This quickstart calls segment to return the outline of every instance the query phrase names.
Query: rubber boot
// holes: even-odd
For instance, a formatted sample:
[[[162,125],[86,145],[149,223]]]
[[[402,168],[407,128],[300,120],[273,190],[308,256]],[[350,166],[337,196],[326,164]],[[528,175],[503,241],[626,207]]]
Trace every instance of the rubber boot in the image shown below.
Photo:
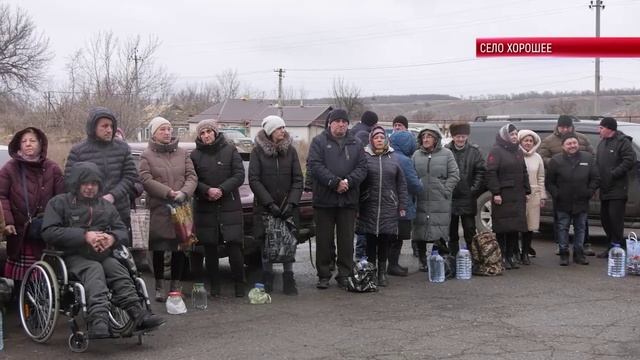
[[[386,261],[382,262],[378,260],[377,267],[377,285],[382,287],[386,287],[388,282],[387,277],[387,265]]]
[[[156,279],[155,282],[156,282],[155,287],[155,301],[163,303],[165,302],[167,297],[167,293],[165,287],[165,283],[164,279]]]
[[[284,272],[283,273],[283,293],[286,295],[290,295],[294,296],[299,294],[297,289],[296,284],[294,277],[294,273],[291,271],[286,271]]]
[[[568,266],[569,264],[569,254],[568,250],[560,250],[560,266]]]
[[[262,280],[262,282],[264,285],[265,292],[270,293],[272,293],[273,289],[273,283],[274,277],[273,272],[267,271],[263,271]]]

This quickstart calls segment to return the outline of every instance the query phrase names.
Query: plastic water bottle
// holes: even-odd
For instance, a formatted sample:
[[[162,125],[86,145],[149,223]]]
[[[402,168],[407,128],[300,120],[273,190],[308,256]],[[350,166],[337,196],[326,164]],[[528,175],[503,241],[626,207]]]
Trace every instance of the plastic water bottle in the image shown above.
[[[456,259],[456,278],[462,280],[467,280],[471,278],[472,272],[472,262],[470,253],[463,244],[458,253]]]
[[[428,276],[430,282],[435,282],[439,283],[445,281],[445,277],[444,260],[439,254],[437,250],[433,250],[431,255],[428,259]]]
[[[626,276],[626,268],[625,264],[626,256],[624,249],[621,248],[619,244],[614,243],[612,248],[609,250],[608,261],[608,276],[619,278]]]
[[[194,283],[192,291],[192,302],[193,308],[203,310],[207,310],[207,294],[203,283]]]
[[[359,260],[358,265],[358,270],[362,270],[366,269],[368,264],[367,257],[368,256],[364,256]]]
[[[264,288],[264,284],[260,283],[256,283],[254,288],[250,290],[248,296],[251,304],[267,304],[271,303],[271,299],[270,295],[266,292]]]

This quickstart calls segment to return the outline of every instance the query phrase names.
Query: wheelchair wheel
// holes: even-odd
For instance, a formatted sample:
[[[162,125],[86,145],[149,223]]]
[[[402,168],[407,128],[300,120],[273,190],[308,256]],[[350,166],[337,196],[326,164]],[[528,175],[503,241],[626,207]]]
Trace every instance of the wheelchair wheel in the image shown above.
[[[89,341],[88,336],[81,332],[75,332],[69,335],[68,344],[69,348],[72,352],[81,353],[88,349]]]
[[[57,279],[53,270],[49,264],[43,261],[39,261],[28,268],[23,279],[19,295],[20,317],[23,328],[29,337],[35,341],[41,343],[48,341],[52,334],[55,327],[59,310],[59,289]]]
[[[112,304],[109,311],[109,321],[110,329],[112,334],[118,336],[130,336],[132,332],[134,323],[125,310]]]

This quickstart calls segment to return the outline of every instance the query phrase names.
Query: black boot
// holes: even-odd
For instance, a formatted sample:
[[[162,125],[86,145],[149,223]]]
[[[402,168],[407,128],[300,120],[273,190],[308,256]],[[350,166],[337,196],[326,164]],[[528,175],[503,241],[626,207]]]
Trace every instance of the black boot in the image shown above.
[[[568,250],[560,250],[560,266],[568,266],[569,264],[569,254]]]
[[[294,273],[291,271],[286,271],[284,272],[283,273],[283,293],[286,295],[298,295],[298,291],[296,285],[296,283],[294,277]]]
[[[522,233],[522,244],[521,259],[521,263],[524,265],[530,265],[531,263],[529,257],[530,253],[532,234],[533,236],[532,232]]]
[[[135,330],[142,331],[149,331],[154,329],[162,325],[166,322],[164,318],[154,314],[147,310],[142,308],[139,304],[128,309],[127,308],[127,312],[134,322],[135,326]]]
[[[89,339],[102,339],[111,337],[109,329],[108,318],[108,314],[104,313],[105,314],[98,314],[93,316],[88,325],[88,335]]]
[[[262,280],[262,282],[264,285],[265,292],[270,293],[272,293],[273,289],[273,283],[274,277],[273,272],[267,271],[263,271]]]
[[[413,255],[414,257],[419,258],[419,252],[417,242],[418,241],[412,240],[411,241]]]
[[[519,269],[519,265],[518,265],[516,253],[518,252],[518,239],[516,238],[514,239],[507,239],[506,242],[507,256],[507,261],[510,263],[511,269]]]
[[[210,282],[210,296],[215,297],[219,297],[221,294],[221,288],[218,280],[213,280],[211,281]]]
[[[419,263],[419,271],[424,272],[428,272],[428,268],[426,250],[427,246],[426,242],[419,242],[415,241],[417,247]]]
[[[573,261],[575,264],[584,265],[588,265],[589,263],[583,251],[574,251],[573,257]]]
[[[507,259],[506,241],[503,234],[499,234],[498,236],[497,234],[497,240],[500,248],[503,261],[503,265],[506,270],[511,270],[511,262],[508,262]]]
[[[389,256],[388,261],[389,263],[387,271],[387,275],[398,276],[408,276],[408,268],[400,266],[399,263],[400,250],[402,250],[395,247],[389,248]]]
[[[240,298],[245,296],[245,286],[244,282],[238,281],[236,281],[234,285],[235,294],[235,298],[236,297]]]
[[[388,282],[387,279],[387,266],[386,261],[382,262],[378,260],[377,266],[378,264],[377,271],[377,285],[382,287],[386,287]]]

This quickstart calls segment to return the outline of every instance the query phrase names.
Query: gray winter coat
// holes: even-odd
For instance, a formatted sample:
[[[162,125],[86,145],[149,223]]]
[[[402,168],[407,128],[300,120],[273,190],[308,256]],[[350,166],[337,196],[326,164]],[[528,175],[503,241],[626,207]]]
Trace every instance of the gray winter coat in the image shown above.
[[[376,155],[368,145],[365,149],[367,155],[368,167],[367,177],[361,186],[359,213],[357,228],[357,232],[361,234],[371,234],[375,235],[384,234],[396,235],[398,231],[399,210],[406,210],[408,198],[406,181],[400,165],[392,155],[394,151],[392,147],[380,155]]]
[[[426,128],[421,131],[418,137],[419,143],[424,131],[428,130],[438,135],[438,141],[434,150],[430,153],[422,146],[415,152],[412,158],[415,169],[424,186],[424,192],[418,195],[416,217],[413,222],[412,239],[420,241],[436,241],[440,239],[449,241],[449,226],[451,217],[452,195],[454,189],[460,179],[458,167],[452,152],[441,144],[442,135],[436,124],[427,124]]]

